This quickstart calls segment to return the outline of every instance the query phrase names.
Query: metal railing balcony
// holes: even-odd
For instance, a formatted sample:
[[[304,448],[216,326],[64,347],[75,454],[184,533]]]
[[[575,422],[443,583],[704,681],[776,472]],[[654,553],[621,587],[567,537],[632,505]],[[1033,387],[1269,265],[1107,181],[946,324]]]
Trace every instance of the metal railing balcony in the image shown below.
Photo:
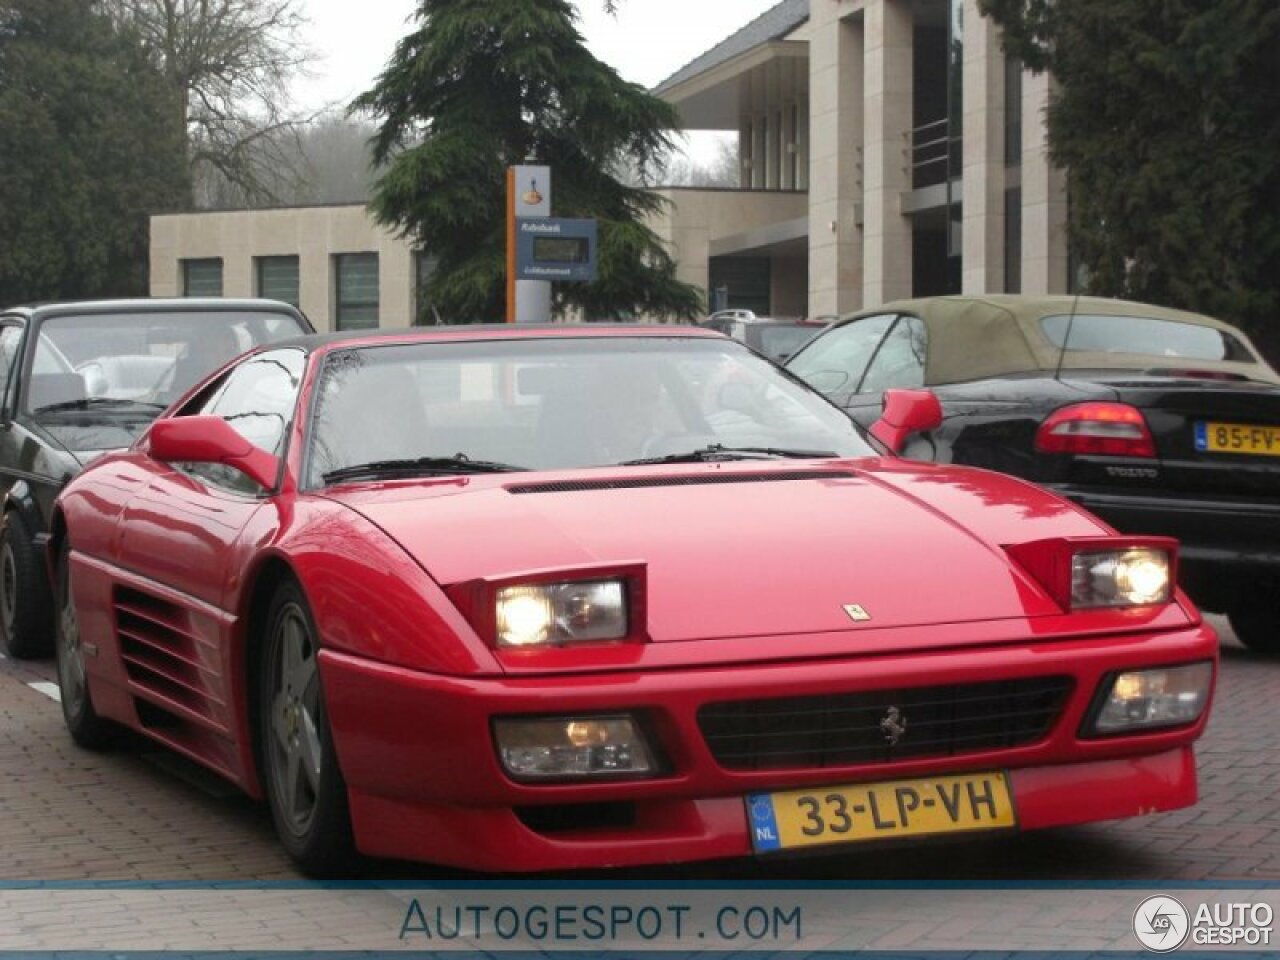
[[[910,163],[912,188],[916,189],[946,183],[950,174],[958,175],[962,161],[962,136],[952,136],[949,117],[944,118],[912,128],[910,135]]]

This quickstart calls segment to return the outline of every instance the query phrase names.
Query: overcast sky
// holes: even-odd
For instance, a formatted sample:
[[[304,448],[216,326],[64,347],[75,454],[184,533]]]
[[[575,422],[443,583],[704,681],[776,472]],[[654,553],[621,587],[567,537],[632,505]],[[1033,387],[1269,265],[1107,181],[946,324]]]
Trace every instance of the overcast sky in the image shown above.
[[[581,15],[579,28],[595,56],[617,68],[622,77],[651,87],[779,1],[775,0],[620,0],[616,18],[603,13],[601,0],[575,0]],[[318,55],[307,79],[300,80],[294,94],[301,105],[314,109],[332,103],[345,104],[370,85],[391,54],[397,40],[407,32],[418,0],[302,0],[302,8],[311,21],[307,37]]]

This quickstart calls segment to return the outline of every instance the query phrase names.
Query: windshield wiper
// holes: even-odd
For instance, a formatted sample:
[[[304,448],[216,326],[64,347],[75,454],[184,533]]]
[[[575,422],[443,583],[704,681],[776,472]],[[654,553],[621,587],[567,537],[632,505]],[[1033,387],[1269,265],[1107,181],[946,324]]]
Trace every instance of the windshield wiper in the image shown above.
[[[162,411],[167,409],[166,405],[123,398],[99,397],[89,397],[48,404],[35,408],[32,412],[36,414],[73,410],[85,410],[104,407],[111,407],[140,408],[157,411]]]
[[[498,462],[472,459],[461,452],[452,456],[436,456],[411,459],[384,460],[354,465],[330,471],[321,476],[327,484],[353,479],[416,474],[464,474],[520,472],[529,468]]]
[[[690,451],[662,456],[624,461],[616,465],[623,466],[693,462],[707,462],[752,459],[777,458],[813,459],[826,459],[835,458],[840,455],[834,451],[777,448],[773,447],[729,447],[719,444],[710,445]]]

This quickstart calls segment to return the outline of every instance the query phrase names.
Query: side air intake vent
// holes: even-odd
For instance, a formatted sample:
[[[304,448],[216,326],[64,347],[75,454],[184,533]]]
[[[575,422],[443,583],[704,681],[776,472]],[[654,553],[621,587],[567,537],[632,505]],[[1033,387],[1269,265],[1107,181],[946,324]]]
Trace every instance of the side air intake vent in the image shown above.
[[[855,475],[845,471],[823,470],[785,471],[765,473],[726,473],[638,477],[618,477],[592,480],[511,485],[506,488],[511,494],[533,494],[680,486],[780,482],[787,481],[833,479],[849,479]]]
[[[190,614],[181,607],[147,593],[117,586],[114,597],[114,608],[121,658],[135,694],[179,719],[220,732],[224,731],[225,704],[220,696],[216,673],[210,666],[217,660],[208,656],[207,643],[200,639],[190,623]]]

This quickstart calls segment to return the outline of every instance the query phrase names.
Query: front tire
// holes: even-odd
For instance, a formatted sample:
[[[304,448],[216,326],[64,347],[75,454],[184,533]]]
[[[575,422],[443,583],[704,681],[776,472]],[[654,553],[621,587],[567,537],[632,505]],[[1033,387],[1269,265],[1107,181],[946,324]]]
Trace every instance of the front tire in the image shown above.
[[[53,631],[50,590],[42,560],[26,524],[16,511],[8,511],[0,524],[0,639],[7,654],[17,659],[30,659],[49,656],[53,651]]]
[[[120,730],[114,723],[101,717],[93,707],[76,609],[71,588],[69,557],[64,549],[59,558],[57,566],[58,590],[55,647],[61,706],[66,726],[76,744],[87,749],[98,749],[110,741]]]
[[[1274,655],[1280,654],[1280,614],[1275,607],[1263,602],[1255,602],[1247,605],[1242,604],[1235,607],[1229,612],[1229,620],[1238,639],[1250,650],[1259,654]],[[1266,590],[1267,601],[1274,604],[1274,594]]]
[[[319,877],[335,877],[348,870],[354,858],[354,845],[346,789],[329,729],[318,669],[318,634],[300,586],[288,581],[277,590],[270,606],[258,675],[259,679],[257,727],[265,792],[279,839],[289,855],[306,873]]]

